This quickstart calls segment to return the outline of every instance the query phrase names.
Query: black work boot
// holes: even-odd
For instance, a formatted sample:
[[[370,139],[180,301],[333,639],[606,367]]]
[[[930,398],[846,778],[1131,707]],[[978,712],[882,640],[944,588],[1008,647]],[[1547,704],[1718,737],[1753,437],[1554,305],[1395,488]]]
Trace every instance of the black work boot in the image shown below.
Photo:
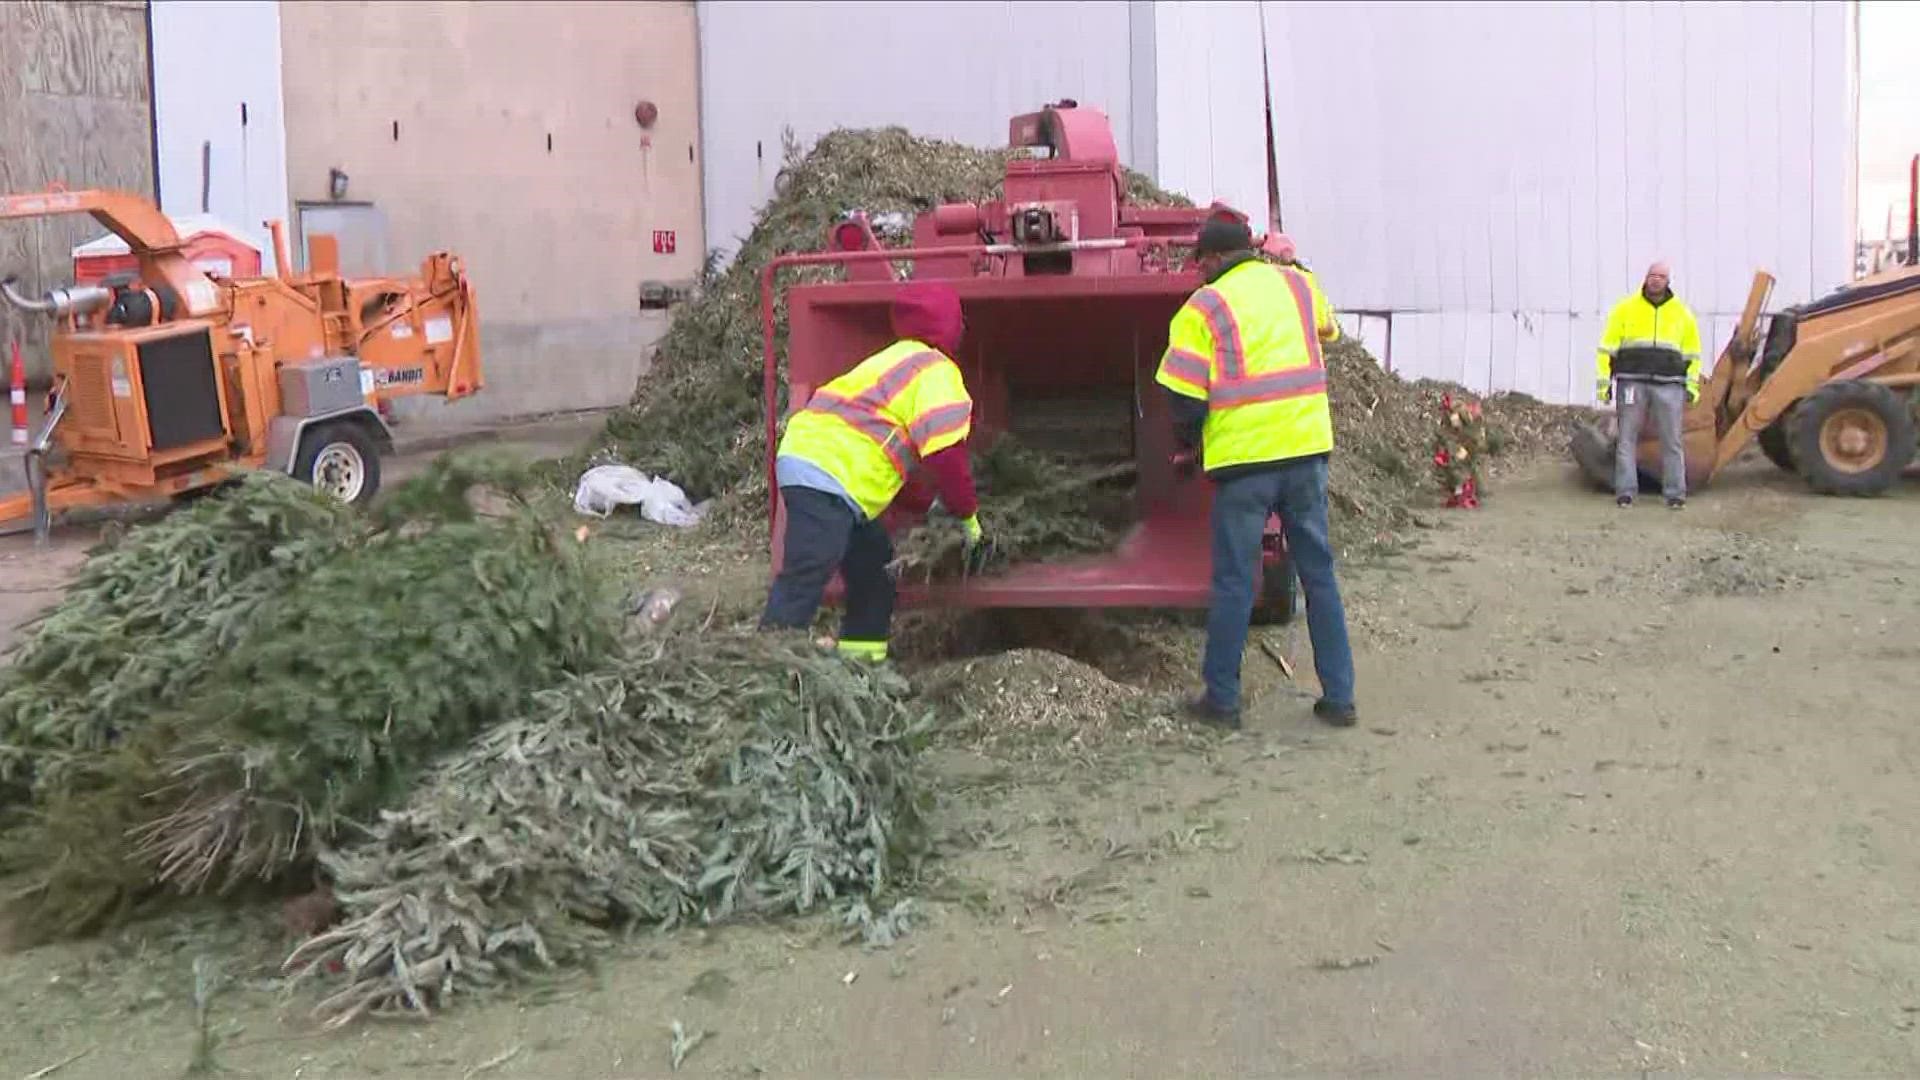
[[[1331,726],[1340,727],[1353,727],[1357,722],[1357,708],[1354,704],[1338,705],[1323,698],[1316,701],[1313,710],[1315,716]]]
[[[1189,700],[1182,707],[1182,714],[1187,718],[1214,727],[1232,731],[1240,730],[1242,726],[1239,709],[1228,709],[1218,705],[1203,695]]]
[[[1620,508],[1630,508],[1634,500],[1632,495],[1628,494],[1623,494],[1616,497],[1616,506]]]
[[[1677,510],[1684,509],[1686,502],[1685,497],[1670,497],[1666,498],[1665,502],[1666,506],[1669,510]]]

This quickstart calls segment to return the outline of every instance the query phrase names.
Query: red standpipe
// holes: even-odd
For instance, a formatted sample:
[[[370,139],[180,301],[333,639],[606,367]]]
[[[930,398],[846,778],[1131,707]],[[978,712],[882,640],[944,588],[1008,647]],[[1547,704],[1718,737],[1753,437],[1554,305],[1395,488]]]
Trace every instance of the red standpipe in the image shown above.
[[[1910,195],[1907,263],[1909,267],[1920,265],[1920,154],[1915,154],[1910,164]]]

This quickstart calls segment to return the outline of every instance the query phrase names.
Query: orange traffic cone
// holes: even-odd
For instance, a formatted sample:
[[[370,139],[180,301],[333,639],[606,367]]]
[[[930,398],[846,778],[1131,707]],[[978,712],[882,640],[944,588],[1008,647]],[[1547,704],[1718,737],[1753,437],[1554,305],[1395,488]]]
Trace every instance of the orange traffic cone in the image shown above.
[[[10,398],[11,406],[12,445],[25,446],[28,441],[29,420],[27,407],[25,367],[17,338],[11,344]]]

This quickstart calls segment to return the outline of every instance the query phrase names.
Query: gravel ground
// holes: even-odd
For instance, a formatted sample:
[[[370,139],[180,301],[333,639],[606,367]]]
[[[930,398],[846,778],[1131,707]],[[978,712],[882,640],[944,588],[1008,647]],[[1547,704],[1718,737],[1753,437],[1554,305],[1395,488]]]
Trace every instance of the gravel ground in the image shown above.
[[[1081,738],[1073,754],[1034,754],[1032,741],[952,738],[934,755],[951,851],[924,888],[927,924],[890,951],[863,952],[816,923],[739,927],[637,940],[591,973],[506,999],[465,1005],[426,1027],[371,1024],[324,1037],[271,983],[275,928],[218,919],[149,923],[100,941],[0,956],[0,1059],[17,1075],[65,1061],[57,1080],[175,1073],[194,1045],[191,958],[211,954],[233,978],[210,1014],[218,1064],[232,1076],[576,1077],[666,1074],[677,1020],[689,1075],[1068,1075],[1373,1074],[1423,1076],[1789,1073],[1886,1076],[1919,1074],[1920,861],[1907,837],[1920,809],[1912,703],[1920,693],[1918,488],[1870,502],[1815,498],[1759,461],[1744,463],[1677,515],[1653,505],[1620,512],[1553,462],[1503,479],[1482,511],[1442,514],[1417,547],[1343,568],[1361,670],[1361,727],[1332,732],[1306,715],[1312,668],[1302,630],[1276,635],[1305,686],[1250,652],[1250,730],[1225,739],[1154,724],[1150,703],[1172,686],[1030,652],[974,660],[973,706],[1057,733],[1063,695],[1111,706],[1122,739]],[[694,550],[686,536],[615,528],[638,576],[677,579],[724,620],[750,612],[762,580],[753,535]],[[36,564],[43,585],[61,566]]]

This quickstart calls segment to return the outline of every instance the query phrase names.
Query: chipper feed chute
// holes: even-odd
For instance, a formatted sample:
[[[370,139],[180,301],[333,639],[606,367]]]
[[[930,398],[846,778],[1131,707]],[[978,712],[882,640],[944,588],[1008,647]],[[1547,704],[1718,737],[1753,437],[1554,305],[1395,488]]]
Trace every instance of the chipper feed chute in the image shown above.
[[[1009,162],[1002,202],[942,206],[917,217],[911,248],[883,250],[858,215],[833,229],[830,252],[782,257],[767,267],[763,293],[770,470],[778,391],[773,335],[776,274],[782,266],[844,263],[847,280],[787,289],[789,408],[802,407],[815,389],[890,342],[888,306],[905,272],[951,284],[962,299],[967,331],[958,360],[976,404],[974,445],[981,448],[1008,431],[1030,446],[1073,451],[1079,457],[1136,463],[1135,522],[1112,553],[1027,564],[965,582],[903,589],[903,602],[962,607],[1205,607],[1210,573],[1209,487],[1202,477],[1177,475],[1167,403],[1154,378],[1172,316],[1201,281],[1197,273],[1169,269],[1170,248],[1191,243],[1202,223],[1225,208],[1167,210],[1129,207],[1107,117],[1069,102],[1012,120],[1013,145],[1051,152]],[[1291,610],[1291,582],[1276,522],[1271,525],[1266,562],[1269,614],[1284,618]],[[784,525],[777,489],[772,496],[774,563],[779,563]]]

